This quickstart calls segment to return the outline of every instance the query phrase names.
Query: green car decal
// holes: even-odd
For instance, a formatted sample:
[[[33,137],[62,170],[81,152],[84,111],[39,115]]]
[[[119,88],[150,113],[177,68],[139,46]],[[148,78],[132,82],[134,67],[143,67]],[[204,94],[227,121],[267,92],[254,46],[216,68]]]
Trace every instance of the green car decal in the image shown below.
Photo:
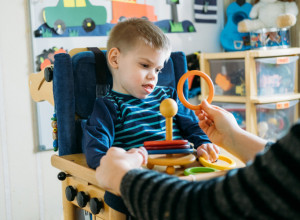
[[[43,16],[44,20],[47,25],[55,30],[57,34],[63,34],[67,27],[82,26],[87,33],[95,29],[96,25],[101,25],[106,23],[107,17],[107,12],[104,6],[95,6],[90,3],[89,0],[59,0],[58,4],[54,7],[48,7],[44,8],[43,12]]]

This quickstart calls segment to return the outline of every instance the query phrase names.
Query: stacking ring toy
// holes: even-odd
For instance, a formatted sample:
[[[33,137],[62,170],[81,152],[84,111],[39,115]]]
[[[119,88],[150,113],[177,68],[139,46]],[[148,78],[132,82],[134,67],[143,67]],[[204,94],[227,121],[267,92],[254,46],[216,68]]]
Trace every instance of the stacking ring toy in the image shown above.
[[[228,163],[228,165],[220,165],[208,162],[207,160],[202,157],[199,157],[199,160],[202,165],[206,167],[214,168],[220,170],[226,170],[234,168],[236,166],[236,162],[230,158],[223,155],[219,155],[218,161],[219,160],[220,160],[224,161]]]
[[[193,174],[201,173],[214,172],[218,170],[213,168],[207,167],[190,167],[192,168],[188,168],[184,170],[184,175],[187,176]]]
[[[186,107],[192,110],[196,110],[200,109],[200,105],[193,105],[188,102],[184,96],[183,91],[183,86],[185,81],[189,76],[193,75],[197,75],[203,78],[204,78],[208,85],[209,89],[209,94],[207,99],[208,103],[211,103],[214,95],[214,86],[212,81],[208,75],[203,72],[195,70],[194,70],[186,72],[178,81],[177,90],[179,99],[185,107]]]

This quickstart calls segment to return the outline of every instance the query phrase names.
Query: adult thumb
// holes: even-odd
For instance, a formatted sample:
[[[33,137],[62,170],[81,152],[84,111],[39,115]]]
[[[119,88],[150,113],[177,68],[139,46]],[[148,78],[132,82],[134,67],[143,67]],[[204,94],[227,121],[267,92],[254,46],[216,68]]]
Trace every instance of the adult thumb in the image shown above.
[[[201,103],[201,109],[205,111],[208,115],[213,116],[216,110],[217,109],[212,108],[214,107],[210,105],[207,101],[208,100],[203,100]]]

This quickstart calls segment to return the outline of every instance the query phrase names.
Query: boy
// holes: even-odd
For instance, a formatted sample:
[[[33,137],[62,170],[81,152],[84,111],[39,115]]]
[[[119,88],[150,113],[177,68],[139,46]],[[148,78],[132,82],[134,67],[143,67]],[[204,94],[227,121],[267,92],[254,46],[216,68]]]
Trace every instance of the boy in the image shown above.
[[[182,111],[183,107],[179,101],[175,90],[171,88],[156,86],[159,73],[168,59],[171,53],[171,46],[167,37],[159,28],[149,21],[142,19],[133,18],[122,22],[118,23],[111,31],[107,46],[107,62],[113,78],[113,86],[111,91],[106,96],[98,98],[95,103],[93,112],[86,125],[84,132],[84,143],[86,158],[88,164],[92,169],[98,167],[101,157],[105,155],[108,149],[112,146],[120,147],[126,150],[138,147],[143,146],[144,141],[165,140],[165,119],[160,113],[159,108],[161,101],[167,98],[172,98],[178,102],[179,108],[178,114],[174,117],[173,128],[173,139],[186,139],[193,144],[197,149],[197,153],[203,155],[207,159],[215,161],[219,152],[219,148],[210,142],[208,138],[205,134],[199,127],[196,118]]]

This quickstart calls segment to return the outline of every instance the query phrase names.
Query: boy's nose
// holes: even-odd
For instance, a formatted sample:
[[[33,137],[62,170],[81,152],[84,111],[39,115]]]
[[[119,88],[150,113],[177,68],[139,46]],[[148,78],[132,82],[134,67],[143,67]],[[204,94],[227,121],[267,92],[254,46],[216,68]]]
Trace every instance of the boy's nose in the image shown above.
[[[148,72],[147,77],[149,79],[155,79],[157,75],[155,71],[156,70],[152,70]]]

